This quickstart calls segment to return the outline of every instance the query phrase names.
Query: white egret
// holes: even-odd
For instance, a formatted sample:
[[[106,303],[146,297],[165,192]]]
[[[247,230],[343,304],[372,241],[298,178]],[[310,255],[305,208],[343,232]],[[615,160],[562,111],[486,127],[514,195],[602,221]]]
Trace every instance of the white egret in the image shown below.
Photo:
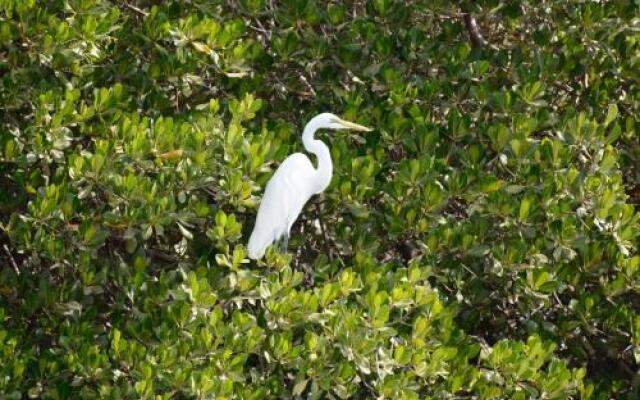
[[[284,239],[284,248],[287,248],[290,229],[298,217],[304,205],[313,195],[323,192],[328,186],[332,178],[333,166],[328,146],[321,141],[314,138],[315,132],[319,129],[330,129],[334,130],[347,129],[359,131],[371,131],[367,127],[343,120],[332,113],[323,113],[316,116],[309,121],[303,130],[302,139],[305,149],[316,156],[318,160],[318,169],[314,168],[312,163],[308,157],[301,153],[295,153],[286,158],[269,181],[264,192],[258,212],[254,228],[248,243],[248,256],[253,259],[257,259],[263,256],[267,247],[274,242],[282,238]]]

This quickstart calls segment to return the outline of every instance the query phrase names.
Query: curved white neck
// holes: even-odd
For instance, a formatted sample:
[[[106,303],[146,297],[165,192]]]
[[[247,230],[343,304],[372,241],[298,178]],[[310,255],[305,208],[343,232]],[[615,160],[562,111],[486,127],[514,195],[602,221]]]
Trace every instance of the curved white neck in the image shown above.
[[[316,155],[318,162],[318,166],[316,170],[316,178],[314,184],[314,193],[316,194],[325,190],[329,185],[331,180],[333,168],[329,147],[321,141],[314,138],[315,133],[319,127],[314,124],[312,119],[305,127],[303,132],[302,139],[305,149],[309,152]]]

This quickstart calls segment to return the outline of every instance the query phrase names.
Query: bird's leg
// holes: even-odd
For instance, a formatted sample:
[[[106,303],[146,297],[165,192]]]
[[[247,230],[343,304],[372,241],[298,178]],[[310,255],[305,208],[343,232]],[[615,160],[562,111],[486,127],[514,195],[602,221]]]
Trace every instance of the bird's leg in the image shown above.
[[[320,216],[320,210],[319,203],[315,201],[316,217],[319,222],[320,227],[324,242],[325,251],[331,263],[333,260],[333,255],[331,249],[329,245],[325,227],[323,222]]]
[[[286,232],[283,237],[281,244],[281,249],[283,253],[287,253],[288,249],[289,233],[290,232]]]

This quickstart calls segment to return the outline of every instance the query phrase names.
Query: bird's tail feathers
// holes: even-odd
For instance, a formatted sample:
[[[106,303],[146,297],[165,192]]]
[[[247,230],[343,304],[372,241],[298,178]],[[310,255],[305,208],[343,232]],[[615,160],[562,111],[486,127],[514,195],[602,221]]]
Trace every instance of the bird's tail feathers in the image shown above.
[[[264,255],[265,251],[268,246],[272,241],[272,237],[269,238],[259,235],[254,231],[251,236],[248,243],[247,248],[249,258],[254,259],[259,259]]]

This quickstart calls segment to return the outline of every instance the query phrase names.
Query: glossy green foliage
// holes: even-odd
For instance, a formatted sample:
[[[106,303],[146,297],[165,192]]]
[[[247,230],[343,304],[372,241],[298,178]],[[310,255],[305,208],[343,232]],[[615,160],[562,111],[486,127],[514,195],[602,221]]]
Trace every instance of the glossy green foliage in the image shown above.
[[[208,1],[0,0],[0,398],[204,399],[333,398],[440,399],[632,399],[640,397],[640,168],[639,122],[640,10],[638,2],[520,1],[483,0],[471,2],[371,0],[366,1],[262,0]],[[245,246],[264,185],[285,156],[301,149],[300,129],[311,116],[327,110],[375,129],[364,137],[345,132],[317,135],[331,145],[335,174],[328,190],[310,202],[294,227],[288,256],[271,249],[259,263],[247,260]],[[473,14],[483,40],[478,42],[463,15]]]

